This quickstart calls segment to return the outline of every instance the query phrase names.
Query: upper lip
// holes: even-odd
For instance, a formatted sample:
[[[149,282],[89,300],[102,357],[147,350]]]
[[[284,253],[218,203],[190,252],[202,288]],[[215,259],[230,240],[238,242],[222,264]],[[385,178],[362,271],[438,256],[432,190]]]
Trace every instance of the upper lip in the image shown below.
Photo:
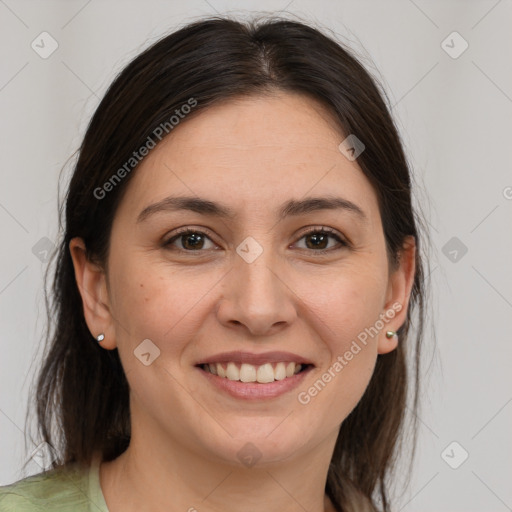
[[[198,362],[195,366],[199,365],[213,363],[228,363],[226,362],[245,363],[255,365],[262,365],[266,363],[279,362],[293,362],[301,364],[314,364],[305,358],[293,353],[282,351],[275,351],[256,354],[242,351],[231,351],[217,354],[207,357]]]

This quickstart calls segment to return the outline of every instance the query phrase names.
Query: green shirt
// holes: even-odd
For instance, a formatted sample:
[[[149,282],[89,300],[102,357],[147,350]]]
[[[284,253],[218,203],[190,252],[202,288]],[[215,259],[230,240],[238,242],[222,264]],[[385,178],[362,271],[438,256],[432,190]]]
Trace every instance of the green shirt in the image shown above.
[[[109,512],[100,486],[99,473],[100,458],[96,454],[89,468],[72,464],[62,468],[54,469],[25,478],[6,486],[0,486],[0,512],[40,512],[44,511],[59,512]]]

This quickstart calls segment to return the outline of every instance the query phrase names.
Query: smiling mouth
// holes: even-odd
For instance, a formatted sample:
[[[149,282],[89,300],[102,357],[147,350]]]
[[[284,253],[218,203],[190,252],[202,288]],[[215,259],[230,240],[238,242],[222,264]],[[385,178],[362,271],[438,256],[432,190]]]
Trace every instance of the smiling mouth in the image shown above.
[[[250,383],[252,382],[264,384],[287,379],[314,366],[311,364],[301,364],[293,362],[282,361],[282,362],[267,363],[260,365],[254,365],[246,363],[236,363],[236,362],[200,364],[197,367],[208,373],[233,381],[245,382]]]

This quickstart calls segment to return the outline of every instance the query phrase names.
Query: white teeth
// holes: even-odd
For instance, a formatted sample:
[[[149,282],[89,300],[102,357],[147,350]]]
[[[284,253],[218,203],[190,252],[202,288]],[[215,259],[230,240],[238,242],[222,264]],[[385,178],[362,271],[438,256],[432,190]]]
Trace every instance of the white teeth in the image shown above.
[[[242,364],[240,370],[240,380],[243,382],[255,382],[257,379],[257,374],[256,369],[253,365],[247,364]],[[232,379],[230,380],[234,380],[236,379]]]
[[[287,377],[286,376],[286,370],[285,363],[281,362],[276,365],[276,367],[274,371],[274,376],[275,380],[282,380]]]
[[[270,363],[266,363],[266,364],[259,366],[258,370],[257,371],[257,381],[260,383],[264,383],[273,382],[274,380],[274,371],[271,364]]]
[[[219,363],[204,364],[203,369],[211,373],[220,377],[235,381],[249,382],[268,383],[278,380],[282,380],[300,372],[304,365],[292,362],[278,362],[275,366],[271,363],[267,363],[257,366],[246,363],[242,363],[239,367],[235,362],[228,362],[226,367]]]
[[[227,366],[226,375],[229,380],[240,380],[240,371],[234,362],[229,362]]]
[[[213,366],[216,367],[217,374],[219,377],[226,378],[226,372],[224,368],[221,364],[215,364],[214,362]]]

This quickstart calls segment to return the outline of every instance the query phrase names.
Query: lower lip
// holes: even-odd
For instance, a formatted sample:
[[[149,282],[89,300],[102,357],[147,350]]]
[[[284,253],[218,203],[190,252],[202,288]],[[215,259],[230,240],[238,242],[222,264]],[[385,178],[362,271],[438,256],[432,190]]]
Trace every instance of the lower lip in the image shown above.
[[[275,381],[270,383],[260,383],[254,382],[246,383],[239,381],[232,381],[227,378],[212,374],[198,367],[199,372],[205,376],[214,386],[235,398],[247,400],[257,400],[274,398],[282,395],[290,391],[299,386],[306,376],[314,367],[310,366],[305,370],[279,381]]]

